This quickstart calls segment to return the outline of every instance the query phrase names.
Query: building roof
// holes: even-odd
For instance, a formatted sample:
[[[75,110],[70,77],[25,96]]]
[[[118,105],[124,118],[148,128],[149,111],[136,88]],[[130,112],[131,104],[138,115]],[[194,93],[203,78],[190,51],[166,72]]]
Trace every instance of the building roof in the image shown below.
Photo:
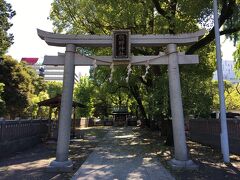
[[[112,114],[119,114],[117,115],[124,114],[129,114],[128,109],[126,106],[117,106],[119,107],[114,107],[112,110]]]
[[[30,65],[34,65],[38,60],[38,58],[30,58],[24,57],[20,60],[23,61]]]
[[[53,108],[56,107],[60,107],[61,105],[61,95],[57,95],[56,97],[41,101],[42,102],[38,102],[38,106],[40,107],[41,106],[48,106]],[[73,101],[72,107],[75,107],[73,108],[77,107],[86,108],[86,106],[80,103]]]

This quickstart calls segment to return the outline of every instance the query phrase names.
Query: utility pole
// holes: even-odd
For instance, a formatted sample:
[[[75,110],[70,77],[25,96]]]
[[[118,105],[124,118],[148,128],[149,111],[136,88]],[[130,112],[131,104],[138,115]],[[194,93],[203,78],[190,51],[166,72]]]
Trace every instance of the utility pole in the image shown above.
[[[214,26],[215,32],[216,50],[217,66],[218,86],[219,91],[220,107],[220,111],[221,131],[221,136],[220,134],[221,142],[221,148],[223,156],[223,159],[225,163],[229,163],[230,162],[229,155],[229,151],[228,132],[227,128],[226,111],[225,103],[224,88],[223,76],[222,67],[221,51],[220,38],[219,30],[218,13],[218,4],[217,0],[215,0],[213,1],[214,11]]]

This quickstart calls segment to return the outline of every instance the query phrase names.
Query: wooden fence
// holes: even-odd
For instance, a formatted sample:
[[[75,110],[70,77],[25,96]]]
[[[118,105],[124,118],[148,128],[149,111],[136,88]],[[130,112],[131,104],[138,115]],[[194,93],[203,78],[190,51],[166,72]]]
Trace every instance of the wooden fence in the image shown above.
[[[33,147],[33,146],[38,144],[42,142],[42,140],[48,137],[49,133],[49,124],[50,124],[48,120],[24,120],[20,119],[22,120],[0,120],[0,157],[5,157],[10,154]]]
[[[219,119],[193,119],[189,121],[189,136],[192,141],[200,142],[200,143],[208,145],[219,148],[221,147],[220,140],[221,127]],[[240,120],[236,119],[237,118],[233,118],[231,119],[227,119],[228,130],[229,144],[229,148],[230,152],[239,154],[240,152]]]
[[[40,120],[27,120],[22,119],[18,120],[0,120],[0,143],[8,141],[32,137],[37,137],[35,136],[42,138],[50,137],[57,138],[58,125],[58,121]],[[88,121],[90,121],[86,118],[82,118],[80,119],[76,119],[75,129],[76,128],[80,128],[88,127],[89,125]]]
[[[39,136],[43,137],[47,135],[48,131],[48,125],[49,121],[47,120],[1,120],[0,123],[0,142],[7,141],[9,141],[24,138],[34,136]]]

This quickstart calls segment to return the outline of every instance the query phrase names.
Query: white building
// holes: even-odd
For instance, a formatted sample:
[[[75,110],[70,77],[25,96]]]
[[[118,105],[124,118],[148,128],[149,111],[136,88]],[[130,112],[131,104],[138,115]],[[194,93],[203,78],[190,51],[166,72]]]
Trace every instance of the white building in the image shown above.
[[[222,63],[223,76],[223,80],[230,81],[232,83],[239,83],[240,81],[240,79],[236,77],[235,73],[234,72],[234,68],[235,62],[232,60],[223,60]],[[215,71],[213,75],[213,80],[218,80],[217,75],[217,71]]]
[[[35,69],[36,73],[43,77],[45,81],[63,81],[64,71],[64,66],[46,66],[42,65],[41,66],[42,62],[39,62],[39,58],[25,57],[24,57],[20,60],[26,62],[28,65],[34,69]],[[78,82],[80,77],[80,74],[75,73],[75,82]]]

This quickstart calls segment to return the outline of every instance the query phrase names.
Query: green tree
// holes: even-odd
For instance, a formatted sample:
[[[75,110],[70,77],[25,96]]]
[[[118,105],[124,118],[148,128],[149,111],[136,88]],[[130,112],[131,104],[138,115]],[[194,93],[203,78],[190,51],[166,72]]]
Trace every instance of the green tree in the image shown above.
[[[239,84],[232,84],[231,82],[225,81],[225,91],[224,93],[225,97],[226,109],[230,111],[233,110],[239,110],[240,108],[240,95],[238,87],[239,89]],[[218,109],[219,105],[218,87],[218,83],[215,81],[214,81],[212,86],[213,90],[213,109]]]
[[[219,12],[219,19],[220,35],[224,35],[228,37],[236,37],[236,34],[240,32],[239,14],[240,4],[239,0],[221,0],[223,1],[219,1],[220,5]],[[205,36],[196,43],[191,46],[187,51],[186,54],[191,54],[195,52],[199,49],[205,46],[210,43],[215,39],[214,29],[213,18],[212,20],[213,14],[213,4],[211,0],[207,0],[202,3],[202,1],[198,1],[197,4],[194,0],[194,4],[189,5],[189,4],[185,6],[190,6],[193,8],[188,8],[193,10],[194,6],[195,6],[199,15],[197,18],[198,22],[202,24],[205,28],[209,30],[207,35]]]
[[[12,25],[9,20],[16,14],[15,11],[12,10],[11,4],[8,3],[4,0],[0,0],[0,57],[2,57],[13,42],[13,35],[8,33],[7,31],[9,30]]]
[[[60,94],[62,94],[62,88],[63,84],[62,82],[52,81],[47,81],[46,83],[45,81],[46,90],[49,96],[49,98],[52,98]]]
[[[97,68],[95,75],[91,74],[91,78],[93,82],[94,88],[94,104],[95,110],[94,112],[95,116],[105,116],[109,115],[111,108],[116,107],[122,106],[126,106],[128,107],[132,106],[132,101],[133,97],[132,97],[130,92],[129,91],[129,87],[125,80],[127,72],[126,70],[126,66],[116,66],[113,74],[113,80],[110,82],[109,80],[111,72],[111,71],[109,67],[101,67]]]
[[[92,83],[87,76],[82,76],[84,77],[80,77],[80,80],[76,85],[74,89],[74,100],[83,104],[87,106],[87,108],[82,108],[77,111],[77,115],[80,117],[91,117],[93,114],[93,87]]]
[[[9,56],[3,56],[3,61],[0,65],[0,82],[5,84],[4,88],[4,92],[2,93],[2,97],[6,104],[6,109],[8,114],[13,118],[22,114],[25,108],[29,106],[31,95],[34,91],[34,86],[32,85],[32,81],[31,76],[25,65],[16,61]]]
[[[236,49],[237,50],[233,53],[235,64],[236,62],[234,69],[235,69],[235,73],[238,78],[240,77],[240,43],[238,43]]]
[[[189,32],[193,32],[199,29],[199,24],[208,29],[208,33],[198,42],[189,47],[183,47],[179,49],[191,54],[197,51],[200,56],[200,63],[197,65],[181,65],[181,76],[184,105],[187,113],[207,114],[211,105],[211,95],[210,90],[211,80],[214,69],[212,54],[214,47],[212,43],[214,39],[214,27],[212,21],[213,9],[211,0],[204,1],[184,0],[171,0],[167,1],[151,0],[120,0],[107,0],[103,1],[91,0],[75,0],[71,1],[55,0],[52,4],[52,9],[50,17],[55,27],[55,32],[66,32],[72,34],[110,34],[113,29],[130,29],[132,34],[164,34],[168,33],[172,34]],[[120,83],[115,86],[111,84],[111,87],[116,87],[123,90],[122,86],[127,87],[131,95],[129,97],[134,99],[138,106],[144,119],[148,120],[150,116],[161,115],[166,114],[170,116],[168,89],[167,67],[152,66],[146,80],[141,78],[145,71],[145,67],[133,67],[133,72],[131,75],[129,83],[123,82],[127,73],[119,68],[116,69],[113,81]],[[227,23],[234,14],[239,5],[237,1],[233,0],[223,0],[221,3],[219,20],[221,25]],[[165,50],[164,46],[163,48],[133,48],[131,52],[135,55],[156,55]],[[225,26],[221,34],[228,34],[239,31],[239,27],[235,26]],[[111,54],[109,50],[90,49],[90,54],[101,55]],[[102,76],[97,76],[98,79],[102,77],[101,86],[108,77],[104,72]],[[98,73],[102,71],[110,73],[106,68],[99,68]],[[107,88],[106,91],[110,92],[111,88]],[[117,98],[117,90],[114,97]]]
[[[26,114],[29,116],[34,118],[38,116],[36,115],[41,115],[41,117],[48,117],[49,113],[49,108],[47,107],[41,107],[41,111],[40,113],[42,114],[37,114],[39,109],[38,105],[37,103],[44,100],[49,99],[49,93],[48,95],[47,91],[42,91],[37,95],[33,94],[31,100],[31,101],[29,105],[26,110]]]

